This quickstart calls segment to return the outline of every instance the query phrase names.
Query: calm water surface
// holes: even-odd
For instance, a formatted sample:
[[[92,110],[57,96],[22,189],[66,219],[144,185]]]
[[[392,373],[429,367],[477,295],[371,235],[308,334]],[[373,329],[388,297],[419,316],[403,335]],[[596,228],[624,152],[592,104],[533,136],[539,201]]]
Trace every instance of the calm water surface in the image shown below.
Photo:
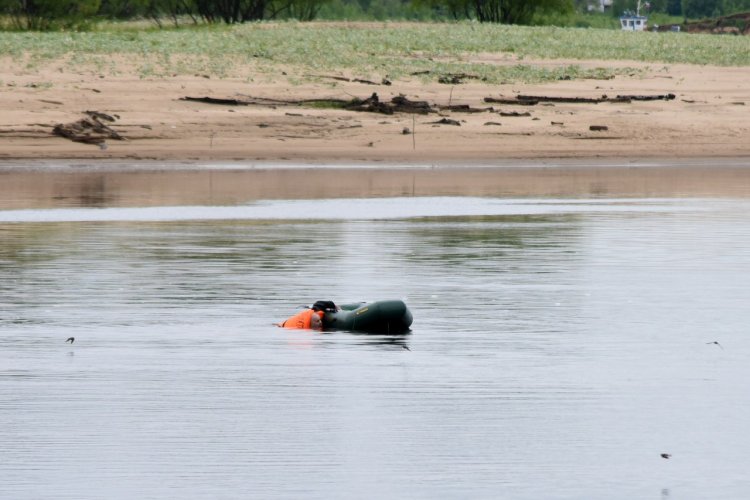
[[[405,198],[401,199],[273,202],[234,207],[119,208],[0,211],[0,499],[248,498],[608,498],[733,499],[750,497],[750,335],[750,221],[750,202],[743,200],[509,200],[462,198]],[[319,298],[340,302],[402,297],[416,317],[411,334],[396,337],[281,330],[271,325]]]

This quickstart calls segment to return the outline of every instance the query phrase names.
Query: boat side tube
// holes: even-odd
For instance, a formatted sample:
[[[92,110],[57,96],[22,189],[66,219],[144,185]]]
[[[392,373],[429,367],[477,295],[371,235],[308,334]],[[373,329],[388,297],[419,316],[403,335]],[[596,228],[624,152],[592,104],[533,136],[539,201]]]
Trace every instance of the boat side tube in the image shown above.
[[[389,334],[399,334],[408,332],[413,320],[412,315],[405,303],[400,300],[387,300],[368,303],[344,304],[339,311],[326,313],[323,322],[324,330],[345,330],[368,333]]]

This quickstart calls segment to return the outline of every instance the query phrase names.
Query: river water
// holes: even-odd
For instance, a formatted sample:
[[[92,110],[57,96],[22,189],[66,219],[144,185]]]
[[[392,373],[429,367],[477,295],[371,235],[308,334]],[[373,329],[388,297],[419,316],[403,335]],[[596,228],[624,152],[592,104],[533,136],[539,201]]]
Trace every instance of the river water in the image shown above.
[[[750,286],[750,202],[746,199],[525,199],[410,197],[360,200],[267,201],[235,206],[62,208],[0,211],[0,499],[251,498],[570,498],[738,499],[750,497],[750,362]],[[271,325],[318,299],[345,301],[403,298],[415,317],[410,335],[384,336],[283,330]]]

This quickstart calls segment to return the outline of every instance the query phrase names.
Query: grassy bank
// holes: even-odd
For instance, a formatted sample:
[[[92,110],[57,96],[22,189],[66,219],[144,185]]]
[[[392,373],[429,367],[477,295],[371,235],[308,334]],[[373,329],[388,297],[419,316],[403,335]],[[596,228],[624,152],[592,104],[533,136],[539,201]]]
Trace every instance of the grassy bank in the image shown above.
[[[729,66],[750,66],[750,54],[746,38],[672,33],[631,33],[608,30],[544,27],[523,27],[469,23],[422,24],[384,23],[354,24],[288,22],[252,24],[236,26],[206,26],[168,30],[112,30],[92,32],[4,33],[0,37],[0,56],[23,62],[26,70],[52,66],[84,68],[104,74],[135,72],[144,78],[188,74],[203,74],[214,77],[242,77],[250,80],[283,70],[293,77],[304,79],[305,75],[341,72],[360,77],[386,76],[396,78],[419,71],[438,73],[468,73],[482,77],[491,83],[516,81],[531,82],[570,78],[607,78],[628,68],[585,69],[571,63],[547,69],[523,64],[523,58],[625,60],[659,63],[711,64]],[[467,61],[471,55],[486,53],[508,55],[509,64],[494,64]]]

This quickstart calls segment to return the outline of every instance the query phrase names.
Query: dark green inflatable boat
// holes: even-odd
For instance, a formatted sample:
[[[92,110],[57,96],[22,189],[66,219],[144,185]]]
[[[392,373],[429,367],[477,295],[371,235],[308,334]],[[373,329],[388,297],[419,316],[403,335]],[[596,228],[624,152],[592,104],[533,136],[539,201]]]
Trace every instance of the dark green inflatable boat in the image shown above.
[[[323,320],[323,329],[328,330],[346,330],[366,333],[387,334],[398,334],[408,332],[413,320],[412,315],[405,303],[400,300],[388,300],[368,303],[345,304],[338,307],[341,309],[334,311],[326,310]]]

